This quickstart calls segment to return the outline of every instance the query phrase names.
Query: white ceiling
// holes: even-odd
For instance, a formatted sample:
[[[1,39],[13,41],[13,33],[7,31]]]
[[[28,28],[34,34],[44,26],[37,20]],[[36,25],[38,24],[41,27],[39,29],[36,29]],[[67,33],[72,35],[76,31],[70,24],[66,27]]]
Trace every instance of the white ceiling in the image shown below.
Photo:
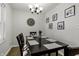
[[[20,10],[24,10],[25,11],[30,12],[29,9],[28,5],[31,4],[35,4],[33,3],[12,3],[10,4],[12,8]],[[51,9],[55,8],[58,4],[59,3],[36,3],[40,6],[43,7],[43,13],[44,13],[51,10]]]

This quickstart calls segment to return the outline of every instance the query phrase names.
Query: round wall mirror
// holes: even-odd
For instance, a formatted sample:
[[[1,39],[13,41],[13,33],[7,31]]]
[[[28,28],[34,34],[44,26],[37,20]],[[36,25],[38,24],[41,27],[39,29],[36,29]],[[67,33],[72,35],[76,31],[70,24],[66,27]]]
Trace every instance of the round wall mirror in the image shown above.
[[[29,18],[27,21],[27,24],[30,26],[34,26],[35,24],[35,20],[33,18]]]

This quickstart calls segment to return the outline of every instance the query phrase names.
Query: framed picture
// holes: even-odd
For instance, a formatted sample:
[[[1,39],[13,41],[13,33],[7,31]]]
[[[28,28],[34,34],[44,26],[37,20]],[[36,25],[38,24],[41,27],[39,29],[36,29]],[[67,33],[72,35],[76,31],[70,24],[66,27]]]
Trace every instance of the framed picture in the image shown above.
[[[75,5],[72,6],[66,9],[65,9],[64,13],[65,11],[65,18],[67,18],[75,15]]]
[[[46,23],[49,23],[49,17],[46,18]]]
[[[53,23],[49,23],[49,29],[53,29]]]
[[[58,17],[58,14],[57,13],[52,16],[52,21],[56,21]]]
[[[60,30],[64,30],[64,25],[65,27],[64,22],[65,21],[60,21],[62,22],[58,22],[57,25],[57,29]]]

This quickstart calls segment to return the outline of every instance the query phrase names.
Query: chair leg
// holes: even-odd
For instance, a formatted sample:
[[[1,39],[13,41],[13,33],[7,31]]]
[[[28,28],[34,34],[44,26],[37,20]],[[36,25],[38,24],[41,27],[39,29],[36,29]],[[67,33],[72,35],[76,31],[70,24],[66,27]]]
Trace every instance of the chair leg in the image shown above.
[[[22,52],[21,51],[21,56],[23,56]]]
[[[21,57],[22,55],[23,57],[23,53],[22,52],[24,51],[20,50]]]

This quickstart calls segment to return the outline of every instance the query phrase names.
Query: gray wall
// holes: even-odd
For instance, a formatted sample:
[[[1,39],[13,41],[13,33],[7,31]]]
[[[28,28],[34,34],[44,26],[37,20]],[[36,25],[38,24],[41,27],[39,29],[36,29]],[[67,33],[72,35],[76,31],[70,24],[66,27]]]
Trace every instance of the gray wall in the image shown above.
[[[6,52],[13,44],[14,46],[17,45],[16,35],[22,32],[23,32],[25,36],[30,34],[28,33],[31,31],[37,31],[41,30],[49,37],[53,39],[55,39],[66,43],[70,45],[75,45],[79,46],[79,4],[59,4],[58,6],[50,11],[49,10],[46,14],[42,14],[38,15],[29,13],[21,10],[11,9],[9,5],[6,5],[8,6],[4,9],[6,9],[5,18],[6,21],[5,22],[6,26],[4,27],[6,27],[5,32],[5,36],[4,40],[0,45],[0,55],[2,55],[6,54]],[[68,18],[64,18],[64,10],[72,5],[75,5],[76,9],[76,15]],[[30,19],[30,17],[34,18],[36,23],[35,22],[35,26],[31,27],[28,26],[26,22],[29,17]],[[57,22],[61,22],[59,21],[65,21],[65,29],[63,30],[57,30]],[[54,23],[53,24],[53,28],[52,30],[48,29],[48,25],[49,24],[45,23],[46,17],[50,16],[48,17],[50,17],[50,22]],[[54,13],[58,13],[58,20],[56,21],[52,21],[52,16]]]
[[[27,11],[17,10],[18,9],[13,9],[13,21],[12,19],[13,24],[13,28],[12,32],[13,30],[13,35],[11,36],[13,36],[12,40],[12,44],[16,46],[18,44],[16,38],[16,36],[22,32],[22,34],[23,32],[25,36],[28,36],[31,30],[32,31],[37,31],[38,32],[40,30],[44,31],[44,23],[45,25],[44,21],[43,17],[45,17],[41,14],[37,15],[37,14],[28,13]],[[29,18],[33,18],[35,21],[35,25],[31,27],[27,25],[27,19]]]
[[[45,28],[46,30],[46,35],[50,37],[51,38],[61,41],[73,46],[76,45],[74,46],[79,46],[79,4],[69,4],[63,3],[65,4],[61,4],[59,5],[55,8],[50,11],[48,11],[48,12],[45,17],[45,18],[49,16],[50,18],[50,22],[54,23],[53,24],[53,29],[52,30],[48,29],[48,25],[47,23]],[[71,17],[65,18],[64,17],[64,10],[71,6],[74,5],[75,5],[75,9],[76,13],[75,11],[76,15]],[[59,21],[64,21],[65,23],[65,29],[63,30],[57,30],[57,22],[61,22]],[[58,20],[56,21],[52,21],[52,15],[56,13],[58,13]]]

